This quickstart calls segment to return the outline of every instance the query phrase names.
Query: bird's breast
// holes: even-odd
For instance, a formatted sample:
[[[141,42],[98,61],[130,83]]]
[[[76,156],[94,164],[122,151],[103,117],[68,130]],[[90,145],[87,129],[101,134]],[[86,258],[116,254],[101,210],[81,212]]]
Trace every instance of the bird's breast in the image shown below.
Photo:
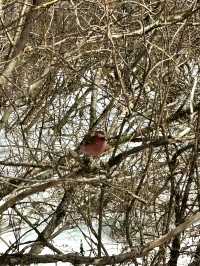
[[[80,151],[87,155],[96,157],[97,156],[101,155],[102,153],[106,151],[106,149],[107,145],[105,140],[101,141],[103,140],[99,140],[95,142],[96,143],[82,145],[80,149]]]

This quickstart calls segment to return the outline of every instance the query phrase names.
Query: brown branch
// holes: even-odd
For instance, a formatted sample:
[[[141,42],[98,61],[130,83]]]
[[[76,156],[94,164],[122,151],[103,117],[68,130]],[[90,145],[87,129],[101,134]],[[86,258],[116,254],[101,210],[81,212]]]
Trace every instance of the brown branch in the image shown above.
[[[144,135],[146,135],[151,132],[154,131],[154,127],[150,126],[152,127],[147,126],[149,127],[140,128],[133,133],[120,136],[119,144],[122,144],[129,141],[133,142],[148,141],[146,140],[148,139],[139,137],[139,136]],[[183,106],[180,107],[182,108],[180,108],[172,114],[166,119],[167,123],[171,123],[180,119],[184,120],[190,117],[191,111],[189,107],[184,109],[183,110]],[[117,135],[111,138],[110,139],[111,144],[114,145],[118,142],[119,135]],[[194,112],[200,111],[200,102],[194,106]]]
[[[189,9],[185,10],[180,13],[181,12],[178,12],[173,15],[161,17],[153,23],[134,31],[130,32],[124,31],[126,32],[120,33],[112,33],[112,39],[114,40],[127,37],[133,37],[142,36],[158,28],[167,27],[165,26],[173,25],[179,22],[181,22],[193,15],[194,13],[199,11],[200,7],[197,7],[197,8],[193,10]],[[85,40],[84,45],[90,43],[98,42],[105,39],[103,38],[105,37],[103,34],[93,35],[89,32],[88,35],[91,34],[91,38],[90,36],[86,41],[86,37],[69,36],[55,43],[55,46],[60,45],[68,40],[73,39],[71,40],[75,39],[80,41],[84,39]],[[67,52],[66,57],[68,54]]]
[[[44,163],[44,164],[31,163],[25,162],[20,162],[16,163],[18,162],[6,161],[0,161],[0,165],[6,166],[17,167],[28,167],[35,168],[48,169],[53,167],[49,164]]]
[[[111,167],[120,163],[130,155],[137,153],[147,148],[152,147],[156,147],[163,146],[169,144],[175,143],[177,141],[172,138],[165,137],[161,137],[157,139],[152,141],[148,141],[145,143],[139,146],[133,148],[129,150],[123,152],[119,154],[113,158],[112,158],[108,161],[108,165]]]
[[[66,190],[60,203],[57,207],[52,217],[45,228],[44,229],[38,236],[35,243],[32,246],[29,252],[29,254],[40,254],[47,241],[47,240],[51,239],[51,237],[54,231],[62,222],[65,216],[69,202],[73,193],[73,189],[69,188],[70,189]]]
[[[23,190],[19,192],[18,193],[19,189],[18,189],[12,192],[14,193],[10,195],[9,196],[7,200],[6,198],[4,203],[0,205],[0,213],[4,212],[8,208],[13,206],[16,202],[20,201],[29,196],[35,193],[42,192],[49,188],[56,187],[57,187],[63,184],[75,185],[80,184],[99,184],[102,182],[106,182],[106,178],[101,178],[97,177],[93,178],[83,178],[84,174],[88,175],[84,168],[77,168],[79,169],[75,171],[68,174],[61,179],[52,179],[47,181],[40,184],[37,184],[30,187],[23,187]],[[96,175],[96,173],[100,173],[99,172],[98,168],[97,170],[90,174]],[[79,176],[83,177],[79,179],[78,178]]]

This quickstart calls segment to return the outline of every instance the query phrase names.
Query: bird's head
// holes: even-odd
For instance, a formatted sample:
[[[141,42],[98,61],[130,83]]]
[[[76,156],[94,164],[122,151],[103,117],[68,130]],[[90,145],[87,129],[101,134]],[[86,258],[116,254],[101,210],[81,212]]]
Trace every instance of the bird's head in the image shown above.
[[[96,130],[93,135],[98,139],[106,140],[104,139],[106,139],[104,131]]]

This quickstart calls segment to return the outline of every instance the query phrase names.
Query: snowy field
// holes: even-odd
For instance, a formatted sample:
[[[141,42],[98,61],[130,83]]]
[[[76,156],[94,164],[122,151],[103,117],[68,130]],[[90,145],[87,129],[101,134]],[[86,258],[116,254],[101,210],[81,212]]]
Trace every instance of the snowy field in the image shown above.
[[[80,247],[81,241],[86,255],[91,255],[91,249],[94,250],[96,246],[89,241],[89,238],[92,238],[93,241],[96,242],[94,238],[85,225],[80,225],[80,227],[64,231],[53,239],[52,244],[63,252],[66,253],[76,252],[80,253]],[[104,229],[102,236],[104,246],[105,246],[109,254],[112,255],[119,254],[122,249],[122,244],[118,243],[109,237],[109,229]],[[4,254],[10,245],[16,241],[15,237],[13,232],[6,232],[3,234],[1,234],[0,241],[0,252]],[[33,231],[29,232],[29,229],[24,229],[19,233],[24,236],[20,239],[21,243],[26,243],[30,241],[34,241],[37,236]],[[187,266],[191,261],[190,257],[186,256],[180,256],[178,262],[178,266]],[[50,263],[32,264],[32,266],[61,266],[72,265],[69,263],[57,262],[59,263]],[[52,254],[51,250],[45,247],[41,255],[48,254]],[[142,260],[137,258],[138,265],[142,266]],[[192,246],[192,241],[188,241],[187,244]],[[20,245],[20,250],[24,248],[25,245]],[[84,237],[80,230],[83,231],[86,237]],[[98,227],[94,225],[95,231]],[[133,264],[127,264],[130,265],[135,265]]]

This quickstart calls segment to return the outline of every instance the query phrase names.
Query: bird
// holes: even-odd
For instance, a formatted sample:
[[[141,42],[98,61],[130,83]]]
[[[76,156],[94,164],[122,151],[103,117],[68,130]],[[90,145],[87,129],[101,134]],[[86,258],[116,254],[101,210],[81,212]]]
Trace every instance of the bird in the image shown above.
[[[79,149],[80,152],[90,157],[99,157],[109,149],[109,145],[108,145],[104,131],[98,130],[91,132],[86,135],[85,136],[80,144]]]

